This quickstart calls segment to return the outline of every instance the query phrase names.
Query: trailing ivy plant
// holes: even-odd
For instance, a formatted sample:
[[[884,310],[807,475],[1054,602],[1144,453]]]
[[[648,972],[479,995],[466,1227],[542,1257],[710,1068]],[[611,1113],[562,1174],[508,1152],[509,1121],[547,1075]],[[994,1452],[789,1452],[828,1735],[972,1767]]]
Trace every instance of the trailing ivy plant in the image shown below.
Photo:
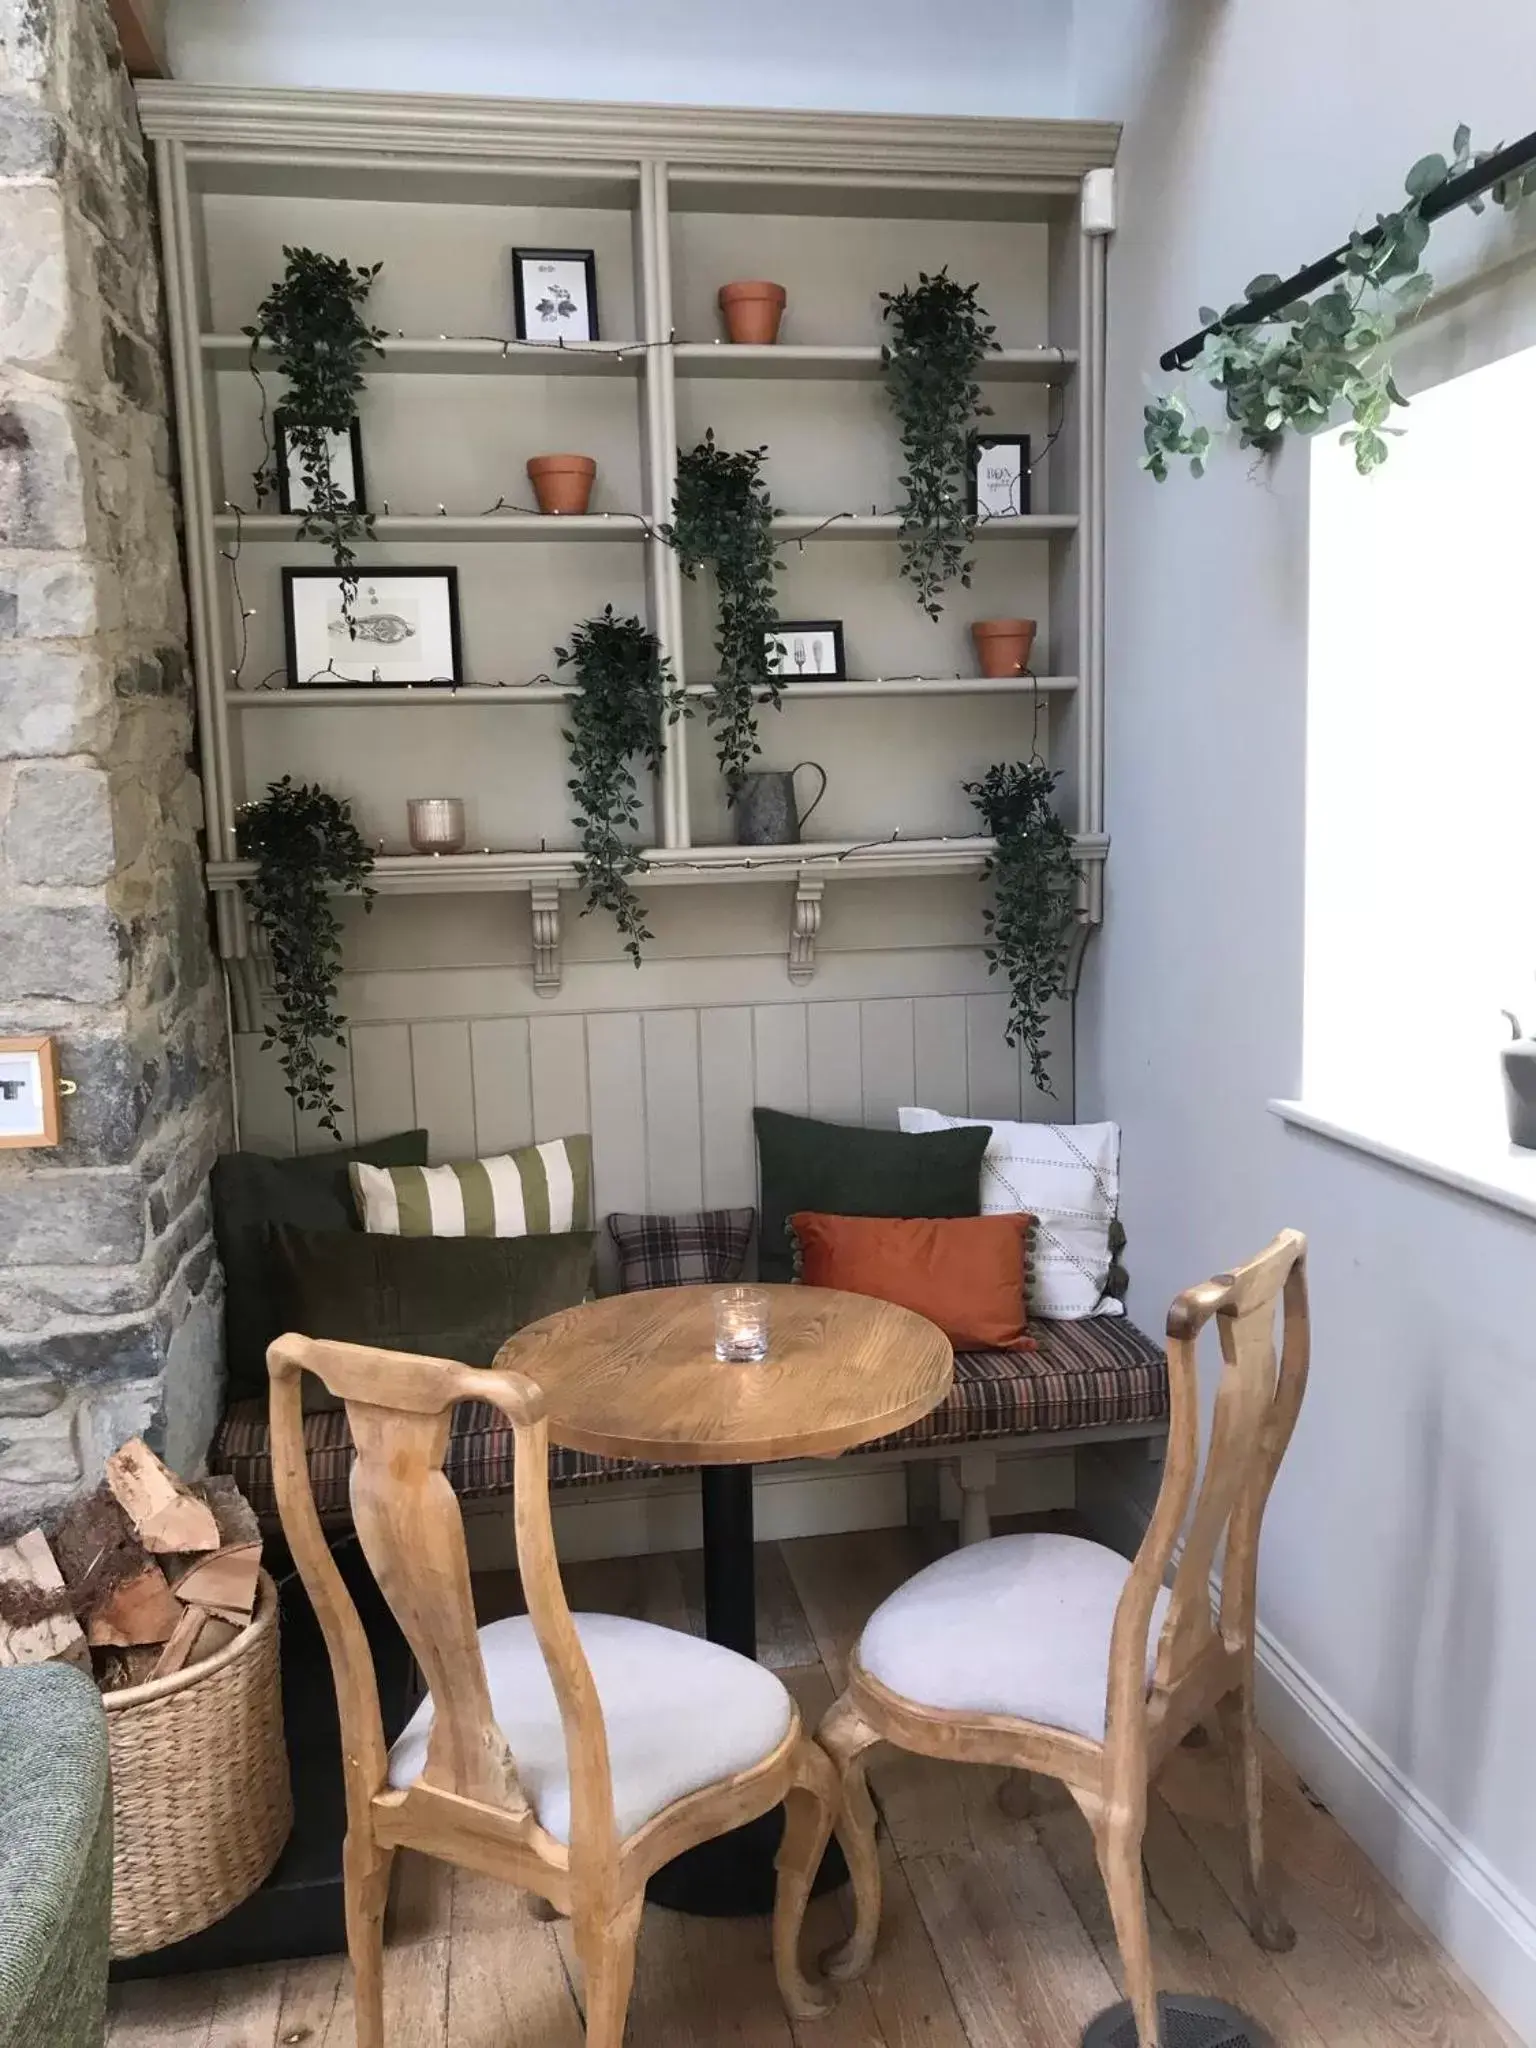
[[[652,937],[629,879],[643,864],[638,849],[621,835],[638,830],[641,805],[633,767],[638,759],[653,773],[660,769],[663,727],[683,715],[686,705],[656,636],[635,617],[617,617],[612,606],[573,628],[569,646],[556,648],[558,664],[573,669],[578,692],[570,701],[570,725],[563,732],[574,774],[568,785],[576,804],[575,823],[582,836],[581,884],[586,897],[582,915],[601,908],[611,914],[637,967],[641,964],[641,943]]]
[[[256,863],[256,873],[247,886],[247,900],[255,922],[267,939],[274,974],[276,1009],[265,1026],[264,1047],[278,1046],[288,1094],[301,1112],[317,1111],[320,1127],[340,1141],[332,1067],[319,1050],[324,1042],[340,1043],[344,1018],[336,1012],[341,934],[332,892],[359,893],[370,910],[374,892],[366,884],[375,860],[356,827],[350,804],[316,785],[296,784],[286,776],[270,784],[263,797],[242,807],[236,824],[240,854]]]
[[[1390,214],[1378,214],[1374,229],[1352,232],[1344,256],[1344,274],[1311,299],[1298,299],[1257,324],[1237,321],[1244,304],[1275,290],[1282,280],[1272,273],[1253,278],[1243,300],[1222,315],[1205,306],[1198,313],[1203,326],[1215,327],[1187,373],[1209,384],[1222,397],[1226,420],[1214,430],[1235,429],[1240,446],[1271,457],[1290,433],[1315,434],[1347,409],[1351,423],[1340,438],[1353,449],[1357,471],[1366,476],[1387,459],[1392,413],[1408,404],[1391,375],[1392,342],[1402,326],[1416,317],[1434,287],[1422,263],[1431,230],[1423,205],[1446,182],[1485,160],[1487,153],[1474,153],[1465,123],[1456,131],[1452,155],[1431,154],[1414,163],[1405,180],[1406,203]],[[1178,390],[1154,398],[1145,406],[1143,467],[1162,482],[1174,460],[1188,459],[1193,476],[1203,475],[1214,433]],[[1536,192],[1536,168],[1491,186],[1488,196],[1496,206],[1511,211]],[[1485,210],[1480,196],[1466,202],[1476,214]]]
[[[920,273],[918,286],[881,294],[883,319],[890,324],[893,339],[881,351],[888,396],[900,426],[906,469],[899,481],[905,495],[899,510],[903,574],[913,583],[920,606],[937,621],[944,592],[955,578],[969,588],[973,564],[968,556],[976,524],[965,503],[970,428],[975,419],[990,412],[975,378],[986,353],[999,349],[994,328],[977,302],[978,285],[961,286],[944,269],[934,276]]]
[[[711,429],[699,445],[680,453],[672,522],[664,531],[685,575],[693,580],[706,564],[713,568],[717,597],[717,677],[705,703],[730,801],[734,802],[758,748],[756,709],[759,701],[780,708],[783,682],[769,661],[777,624],[776,587],[777,558],[771,527],[775,509],[761,475],[766,447],[731,452],[717,445]]]
[[[1024,1047],[1035,1086],[1052,1094],[1044,1039],[1050,1004],[1065,996],[1079,873],[1069,833],[1051,801],[1058,775],[1038,761],[994,765],[981,780],[963,785],[997,845],[982,877],[994,884],[993,905],[984,912],[989,972],[1003,971],[1011,990],[1006,1042]]]
[[[264,343],[273,353],[277,370],[288,381],[283,410],[290,448],[297,456],[309,503],[299,516],[299,537],[324,541],[342,579],[342,612],[350,623],[357,586],[354,542],[372,537],[374,516],[356,509],[352,497],[331,474],[330,436],[349,432],[364,385],[364,363],[369,356],[380,354],[385,331],[367,324],[362,310],[382,265],[354,266],[347,259],[284,245],[284,277],[272,286],[258,309],[255,323],[241,330],[251,341],[250,366],[260,385],[259,350]],[[254,477],[259,501],[277,489],[278,479],[270,442]]]

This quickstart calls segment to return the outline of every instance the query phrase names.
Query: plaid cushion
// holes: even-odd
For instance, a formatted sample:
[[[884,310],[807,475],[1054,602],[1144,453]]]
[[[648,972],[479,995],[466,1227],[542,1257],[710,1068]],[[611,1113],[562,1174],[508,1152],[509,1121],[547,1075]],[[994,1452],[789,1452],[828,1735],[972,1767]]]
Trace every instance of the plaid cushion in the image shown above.
[[[740,1279],[755,1220],[754,1209],[742,1208],[659,1215],[615,1212],[605,1220],[618,1253],[621,1292],[691,1284],[727,1284]]]
[[[861,1448],[876,1451],[915,1445],[956,1444],[1109,1425],[1161,1422],[1168,1416],[1167,1366],[1163,1352],[1152,1340],[1123,1319],[1036,1323],[1038,1351],[958,1354],[954,1385],[939,1408],[906,1430]],[[513,1432],[499,1412],[484,1402],[465,1402],[455,1412],[444,1468],[458,1496],[470,1499],[510,1493],[513,1473]],[[244,1401],[229,1409],[210,1454],[212,1468],[233,1476],[257,1513],[270,1521],[275,1514],[266,1401]],[[348,1479],[353,1453],[344,1410],[304,1416],[306,1453],[317,1504],[323,1518],[348,1516]],[[561,1448],[551,1452],[550,1481],[557,1486],[622,1477],[651,1476],[685,1467],[612,1460]]]

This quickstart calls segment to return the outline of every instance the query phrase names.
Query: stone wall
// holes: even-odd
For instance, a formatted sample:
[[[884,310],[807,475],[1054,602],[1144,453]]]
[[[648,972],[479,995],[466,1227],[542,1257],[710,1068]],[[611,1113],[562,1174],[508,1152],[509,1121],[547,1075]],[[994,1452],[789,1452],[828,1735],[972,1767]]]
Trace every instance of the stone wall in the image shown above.
[[[210,1232],[206,1175],[229,1121],[223,1012],[200,869],[201,792],[191,764],[192,721],[155,242],[144,146],[104,0],[0,0],[0,1035],[52,1031],[69,1081],[58,1149],[0,1153],[0,1527],[36,1519],[97,1474],[102,1458],[129,1434],[144,1432],[176,1467],[195,1468],[217,1416],[221,1283]]]

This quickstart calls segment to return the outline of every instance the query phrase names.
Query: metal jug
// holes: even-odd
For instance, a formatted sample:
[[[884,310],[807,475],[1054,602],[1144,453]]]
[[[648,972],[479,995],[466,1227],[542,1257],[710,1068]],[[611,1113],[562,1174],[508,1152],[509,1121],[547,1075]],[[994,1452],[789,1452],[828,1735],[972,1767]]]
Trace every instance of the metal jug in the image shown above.
[[[1512,1144],[1525,1149],[1536,1149],[1536,1040],[1523,1036],[1518,1018],[1508,1009],[1503,1014],[1512,1029],[1512,1042],[1504,1047],[1502,1057],[1503,1077],[1508,1133]]]
[[[827,772],[814,761],[803,761],[790,770],[760,770],[748,772],[733,804],[738,845],[773,845],[798,843],[802,825],[807,822],[827,790]],[[820,788],[802,817],[797,810],[794,776],[806,767],[820,775]]]

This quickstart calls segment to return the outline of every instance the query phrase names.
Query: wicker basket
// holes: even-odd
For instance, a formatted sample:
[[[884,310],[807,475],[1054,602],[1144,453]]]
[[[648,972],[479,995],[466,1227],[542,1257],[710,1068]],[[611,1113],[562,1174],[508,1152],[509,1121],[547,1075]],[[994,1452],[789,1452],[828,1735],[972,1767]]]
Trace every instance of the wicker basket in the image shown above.
[[[213,1656],[179,1674],[106,1694],[114,1808],[114,1852],[111,1954],[122,1958],[158,1949],[197,1932],[232,1910],[263,1882],[276,1861],[292,1826],[291,1792],[281,1713],[276,1590],[268,1573],[261,1573],[254,1619],[237,1638]]]

